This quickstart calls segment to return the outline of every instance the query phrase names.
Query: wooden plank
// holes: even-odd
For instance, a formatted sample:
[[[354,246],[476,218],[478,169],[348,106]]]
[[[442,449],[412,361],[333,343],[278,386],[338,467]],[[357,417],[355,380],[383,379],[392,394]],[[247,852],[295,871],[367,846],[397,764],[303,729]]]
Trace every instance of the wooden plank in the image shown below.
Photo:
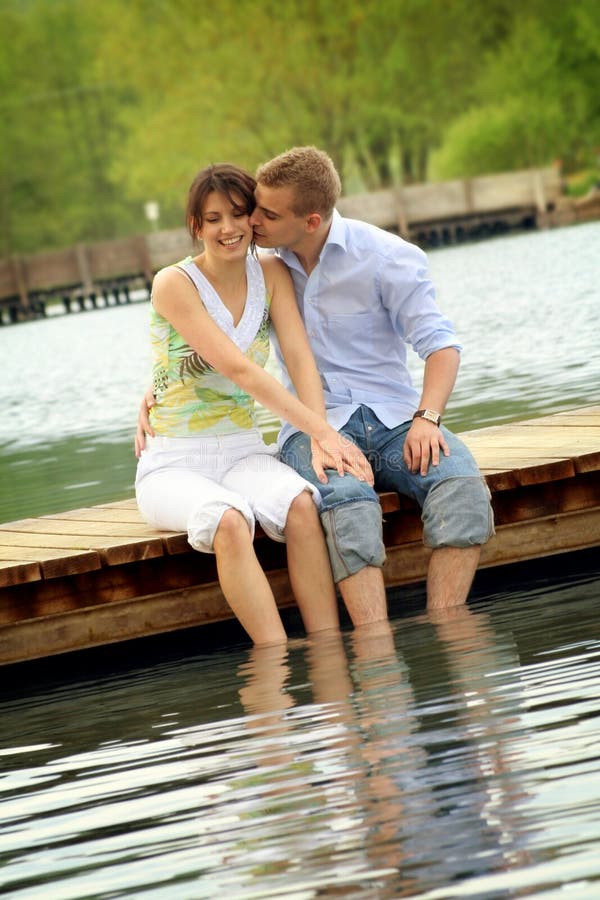
[[[481,567],[499,565],[597,546],[600,540],[600,506],[589,510],[572,512],[499,527],[496,536],[482,548]]]
[[[600,470],[600,450],[583,454],[578,456],[574,461],[575,468],[576,472],[582,474]]]
[[[591,452],[598,449],[598,444],[600,440],[600,429],[593,429],[598,433],[594,435],[582,433],[582,429],[574,429],[572,436],[563,429],[557,430],[549,426],[540,429],[535,428],[514,430],[509,430],[494,436],[483,434],[467,437],[464,442],[470,447],[497,452],[501,457],[507,451],[526,450],[533,454],[537,453],[541,456],[563,457],[572,458],[582,452]]]
[[[2,532],[75,535],[82,536],[103,536],[111,538],[119,537],[129,539],[145,537],[154,538],[172,534],[172,532],[162,532],[144,523],[123,523],[99,522],[80,520],[72,521],[68,519],[45,517],[38,519],[32,518],[4,524],[0,524],[0,540]]]
[[[495,493],[491,499],[497,524],[515,523],[526,519],[539,518],[565,512],[588,509],[600,505],[600,472],[594,472],[579,478],[522,487],[516,490]]]
[[[420,511],[418,507],[414,510],[404,510],[395,514],[389,515],[387,519],[384,519],[383,530],[384,540],[386,547],[390,547],[401,544],[403,546],[411,542],[422,540],[422,533],[423,529]]]
[[[514,489],[519,484],[516,473],[511,471],[506,471],[502,469],[489,468],[480,466],[480,470],[486,481],[491,491],[496,492]]]
[[[396,492],[384,492],[379,495],[380,503],[382,509],[382,513],[384,514],[399,510],[401,507],[401,499]]]
[[[544,169],[516,171],[466,179],[459,179],[442,182],[405,185],[402,189],[402,203],[405,221],[410,225],[426,222],[440,222],[478,213],[494,213],[521,208],[535,210],[539,202],[541,189],[553,202],[560,193],[560,178],[555,170],[550,167]],[[382,227],[397,227],[396,191],[391,188],[377,191],[345,196],[338,201],[338,208],[343,215],[360,219]]]
[[[112,642],[225,620],[233,618],[233,613],[224,598],[218,584],[214,583],[182,591],[141,597],[132,600],[51,616],[0,627],[0,664],[38,658],[71,650],[88,648]],[[286,570],[270,573],[270,581],[280,607],[295,605]]]
[[[514,457],[507,461],[507,468],[511,470],[518,484],[538,483],[544,481],[551,481],[564,478],[575,477],[575,466],[572,460],[563,459],[559,460],[546,459],[540,460],[536,463],[521,457]],[[478,465],[483,473],[489,467],[493,469],[498,469],[497,460],[493,458],[487,458],[481,454],[473,453]]]
[[[73,246],[56,250],[36,253],[22,257],[27,285],[30,291],[54,289],[65,289],[80,284],[80,278],[76,254]]]
[[[83,521],[125,523],[130,523],[143,525],[144,522],[137,508],[125,508],[117,507],[109,509],[109,508],[95,506],[76,510],[62,512],[40,518],[46,518],[59,519],[73,521]]]
[[[561,460],[550,463],[546,463],[542,465],[520,467],[516,474],[519,482],[522,486],[554,481],[562,479],[575,477],[575,468],[572,460]]]
[[[35,561],[42,562],[46,560],[61,558],[65,555],[62,549],[43,546],[29,548],[25,547],[20,548],[22,561]],[[15,547],[10,545],[5,545],[0,543],[0,560],[8,561],[14,559],[15,555]],[[79,551],[77,550],[72,553],[73,557],[79,556],[84,558],[97,555],[92,551]]]
[[[49,547],[38,547],[34,548],[19,548],[19,555],[23,561],[39,563],[41,572],[43,578],[50,578],[95,570],[101,568],[101,559],[97,551],[70,551],[66,557],[64,551]],[[14,559],[16,548],[0,544],[0,560],[8,561]]]
[[[600,506],[592,510],[581,511],[497,527],[496,535],[482,548],[479,568],[485,568],[564,553],[596,546],[600,540]],[[418,541],[402,546],[388,548],[387,561],[383,571],[385,583],[389,587],[412,583],[425,578],[431,551]]]
[[[103,537],[24,532],[20,533],[4,532],[2,536],[2,541],[5,546],[11,546],[20,552],[22,548],[49,547],[65,551],[90,550],[99,551],[103,564],[108,565],[114,565],[161,556],[164,552],[164,547],[161,538],[130,538],[126,542],[120,539],[116,544],[114,538]]]
[[[214,556],[200,555],[190,549],[189,552],[178,557],[166,556],[117,566],[103,567],[99,570],[72,574],[33,583],[16,585],[0,591],[0,623],[7,623],[84,608],[90,605],[103,605],[161,592],[182,590],[217,581],[217,573]],[[268,567],[272,570],[285,567],[285,549],[277,543],[280,555],[278,564],[274,559]]]
[[[187,534],[183,533],[170,533],[163,538],[163,541],[166,552],[171,555],[174,555],[191,551],[191,547],[187,539]],[[264,533],[261,533],[261,537],[264,537]]]
[[[484,449],[502,456],[508,451],[521,450],[527,451],[532,455],[573,458],[581,453],[597,451],[600,440],[600,428],[578,428],[569,433],[562,428],[558,429],[550,426],[536,428],[532,427],[517,429],[507,429],[492,436],[484,433],[477,435],[469,435],[464,441],[472,450]]]
[[[41,570],[38,562],[27,561],[20,559],[9,559],[7,560],[0,560],[0,588],[18,584],[27,583],[40,580],[42,576]]]

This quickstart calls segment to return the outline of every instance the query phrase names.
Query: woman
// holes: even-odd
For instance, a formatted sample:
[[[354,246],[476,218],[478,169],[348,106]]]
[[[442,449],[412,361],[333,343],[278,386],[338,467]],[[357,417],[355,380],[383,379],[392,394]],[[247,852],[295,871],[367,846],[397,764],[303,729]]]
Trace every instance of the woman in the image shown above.
[[[190,544],[199,551],[215,553],[221,589],[239,621],[256,645],[284,641],[286,636],[272,592],[253,549],[255,519],[274,540],[286,541],[290,580],[307,632],[339,627],[336,597],[318,512],[319,492],[293,470],[281,463],[263,441],[255,419],[254,400],[311,436],[315,452],[313,463],[319,480],[326,481],[322,460],[333,458],[339,474],[347,471],[370,481],[370,467],[358,449],[327,424],[320,380],[295,302],[291,279],[283,263],[273,256],[259,260],[249,251],[253,240],[249,217],[254,208],[254,178],[239,168],[224,164],[203,169],[191,183],[186,218],[193,238],[203,240],[203,252],[156,273],[152,293],[151,330],[155,403],[150,420],[154,433],[140,454],[136,482],[137,503],[144,520],[161,529],[187,531]],[[268,356],[270,323],[274,328],[297,398],[263,369]]]

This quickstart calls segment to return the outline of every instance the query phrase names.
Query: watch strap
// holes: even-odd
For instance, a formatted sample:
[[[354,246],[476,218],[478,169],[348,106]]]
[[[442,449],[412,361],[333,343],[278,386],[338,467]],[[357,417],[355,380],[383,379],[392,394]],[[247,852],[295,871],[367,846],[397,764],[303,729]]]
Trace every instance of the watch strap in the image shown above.
[[[427,408],[416,410],[413,416],[413,419],[418,418],[423,418],[431,422],[437,426],[439,426],[441,422],[441,414],[434,410]]]

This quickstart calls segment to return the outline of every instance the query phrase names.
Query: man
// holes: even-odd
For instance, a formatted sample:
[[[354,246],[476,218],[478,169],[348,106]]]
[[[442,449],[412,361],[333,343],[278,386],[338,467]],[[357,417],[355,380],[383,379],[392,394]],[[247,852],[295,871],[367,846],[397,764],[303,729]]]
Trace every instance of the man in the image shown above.
[[[494,533],[489,491],[468,449],[440,423],[458,371],[460,347],[450,322],[438,310],[423,251],[398,237],[366,223],[342,218],[334,207],[341,193],[340,179],[328,154],[313,147],[296,147],[260,167],[257,173],[256,208],[250,219],[258,248],[275,248],[291,272],[297,299],[323,384],[329,422],[359,446],[370,461],[375,475],[375,489],[347,474],[342,477],[328,469],[329,484],[318,483],[311,465],[310,439],[285,423],[279,438],[282,459],[319,487],[323,499],[321,513],[335,580],[354,625],[381,620],[388,615],[381,567],[385,559],[380,508],[376,490],[394,490],[417,499],[422,509],[425,544],[432,548],[427,578],[427,609],[454,607],[466,601],[483,545]],[[413,388],[406,365],[407,344],[425,361],[422,396]]]
[[[427,606],[429,610],[464,605],[478,564],[481,547],[494,533],[489,491],[468,449],[440,423],[457,375],[460,347],[452,326],[437,307],[423,251],[398,237],[361,221],[345,219],[334,209],[342,191],[339,176],[328,154],[313,147],[296,147],[258,168],[255,208],[250,220],[258,248],[274,248],[290,270],[299,307],[322,380],[328,421],[362,449],[374,469],[375,486],[327,468],[328,484],[319,483],[311,464],[311,440],[285,422],[279,437],[281,458],[318,487],[322,496],[321,516],[335,581],[355,627],[388,618],[382,567],[385,561],[381,509],[376,490],[395,490],[416,499],[422,510],[425,544],[432,548],[427,577]],[[421,397],[412,385],[406,362],[408,345],[426,362]],[[144,430],[148,430],[146,402],[142,403],[136,443],[143,447]],[[292,389],[283,365],[284,384]]]

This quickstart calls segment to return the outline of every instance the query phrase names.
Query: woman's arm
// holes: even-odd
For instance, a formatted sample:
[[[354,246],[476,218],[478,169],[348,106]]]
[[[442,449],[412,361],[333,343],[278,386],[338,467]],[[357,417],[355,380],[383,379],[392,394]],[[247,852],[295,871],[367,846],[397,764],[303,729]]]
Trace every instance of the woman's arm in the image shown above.
[[[265,275],[265,279],[271,299],[270,315],[286,367],[299,399],[325,420],[326,414],[321,381],[307,335],[296,302],[291,276],[282,261],[275,257],[264,257],[261,261]],[[371,468],[359,448],[350,442],[349,453],[354,455],[347,459],[346,471],[372,483],[373,479]],[[333,460],[324,455],[322,446],[315,446],[314,438],[312,442],[313,458],[313,466],[318,476],[324,475],[324,467],[332,467]]]
[[[315,412],[291,394],[272,376],[244,355],[213,321],[203,305],[199,303],[196,289],[185,275],[171,267],[160,271],[154,278],[152,293],[154,309],[166,318],[191,348],[195,350],[208,364],[240,387],[280,418],[288,421],[317,441],[325,453],[329,453],[339,474],[343,474],[345,460],[349,453],[347,446],[349,442],[328,425],[322,414]],[[327,480],[324,475],[320,480]]]
[[[304,326],[297,306],[290,274],[282,261],[275,257],[268,257],[261,260],[269,293],[271,298],[270,315],[286,367],[298,396],[305,404],[325,418],[326,414],[321,381]]]

